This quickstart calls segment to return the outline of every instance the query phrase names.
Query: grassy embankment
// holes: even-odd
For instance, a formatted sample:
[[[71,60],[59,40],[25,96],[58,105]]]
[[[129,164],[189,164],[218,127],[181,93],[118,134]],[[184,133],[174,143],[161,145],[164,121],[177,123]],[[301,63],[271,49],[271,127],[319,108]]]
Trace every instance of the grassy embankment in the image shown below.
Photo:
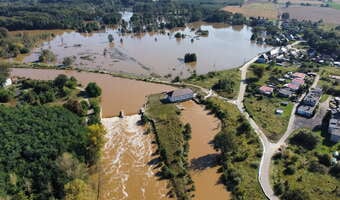
[[[292,71],[296,71],[297,67],[285,67],[277,66],[269,67],[265,64],[253,64],[250,68],[247,74],[247,79],[249,83],[247,90],[247,94],[245,95],[244,102],[247,111],[254,120],[258,123],[265,133],[271,140],[275,140],[279,139],[286,130],[289,120],[293,105],[288,99],[276,97],[276,95],[270,96],[264,96],[257,94],[257,91],[260,86],[265,85],[269,83],[277,83],[277,78],[281,78],[287,72]],[[255,69],[259,67],[263,69],[263,73],[259,76],[254,73]],[[275,114],[276,109],[281,108],[284,111],[282,115]],[[281,103],[284,102],[288,102],[288,106],[282,106]],[[277,85],[279,86],[283,84],[283,83]]]
[[[183,132],[185,131],[184,127],[179,118],[180,110],[173,104],[165,104],[161,102],[163,95],[153,95],[148,98],[146,113],[145,114],[146,118],[150,119],[153,130],[156,135],[156,139],[158,144],[158,150],[162,162],[161,177],[164,178],[169,179],[172,188],[170,192],[170,196],[175,196],[179,199],[190,199],[191,193],[194,189],[192,180],[188,172],[188,168],[187,155],[189,148],[187,139],[185,140]]]
[[[318,86],[322,87],[327,94],[334,95],[339,95],[340,93],[340,80],[336,80],[335,78],[331,78],[330,76],[339,76],[340,79],[340,69],[337,67],[321,67],[319,68],[320,72],[320,79],[318,83]]]
[[[231,99],[236,97],[238,93],[240,84],[240,74],[239,69],[233,69],[229,70],[225,70],[216,72],[209,72],[208,74],[204,75],[193,75],[184,82],[200,86],[208,89],[212,88],[220,95],[227,98],[231,98]]]
[[[242,116],[235,106],[220,99],[213,97],[205,101],[206,108],[211,110],[222,122],[222,128],[221,132],[217,134],[213,142],[215,149],[220,150],[221,154],[220,161],[223,173],[222,178],[223,183],[227,186],[228,190],[232,192],[233,198],[238,199],[263,199],[265,198],[260,187],[257,177],[258,170],[260,159],[262,155],[261,147],[257,137],[246,120]]]
[[[277,194],[282,195],[280,199],[291,199],[293,195],[295,199],[312,200],[317,200],[340,199],[340,165],[336,168],[330,161],[332,153],[340,150],[340,143],[336,144],[333,144],[328,141],[327,130],[327,124],[326,129],[315,131],[313,132],[305,129],[297,130],[290,139],[289,147],[282,152],[275,155],[273,160],[272,179],[274,184],[274,188]],[[305,133],[299,140],[297,136],[301,131]]]

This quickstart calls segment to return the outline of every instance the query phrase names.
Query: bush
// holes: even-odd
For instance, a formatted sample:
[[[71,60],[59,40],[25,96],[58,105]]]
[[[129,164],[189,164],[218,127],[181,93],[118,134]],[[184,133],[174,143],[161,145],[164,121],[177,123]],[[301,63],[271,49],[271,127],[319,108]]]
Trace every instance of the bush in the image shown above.
[[[89,97],[97,97],[101,95],[101,91],[102,92],[100,87],[99,86],[98,87],[96,83],[92,82],[90,82],[85,89]]]
[[[186,53],[184,57],[184,62],[187,63],[192,62],[196,62],[197,61],[197,57],[195,53]]]
[[[322,174],[323,174],[327,173],[327,169],[328,171],[327,167],[326,167],[318,162],[319,161],[311,161],[309,165],[309,166],[308,170],[312,172],[316,172]]]
[[[317,137],[312,134],[311,132],[307,132],[306,130],[301,130],[300,132],[295,135],[290,139],[291,143],[297,145],[301,146],[306,149],[311,150],[315,148],[319,141]]]
[[[73,100],[71,99],[67,101],[63,106],[66,108],[79,116],[83,116],[86,115],[86,111],[82,105],[78,100]]]
[[[282,196],[282,200],[308,200],[310,199],[309,195],[305,192],[300,190],[292,190],[285,192]]]
[[[11,94],[9,90],[4,89],[0,89],[0,103],[7,103],[11,98]]]
[[[45,49],[43,51],[42,49],[41,55],[39,57],[39,62],[54,62],[56,60],[56,56],[54,55],[52,51]]]
[[[335,177],[338,178],[340,178],[340,163],[337,164],[330,169],[330,174]]]

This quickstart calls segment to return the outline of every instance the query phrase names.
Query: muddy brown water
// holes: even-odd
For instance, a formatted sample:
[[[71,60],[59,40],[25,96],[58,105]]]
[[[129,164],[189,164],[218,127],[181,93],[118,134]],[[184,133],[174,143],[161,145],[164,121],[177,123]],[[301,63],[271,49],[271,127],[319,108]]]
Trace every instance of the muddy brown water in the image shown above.
[[[201,106],[191,101],[181,103],[181,107],[183,107],[181,118],[184,123],[190,123],[192,128],[192,137],[189,142],[190,146],[189,154],[190,172],[196,188],[194,199],[201,200],[209,199],[222,200],[231,199],[230,193],[228,192],[223,184],[219,182],[221,174],[217,172],[219,167],[217,165],[217,157],[218,153],[215,151],[210,143],[214,137],[220,130],[220,121]]]
[[[155,175],[160,169],[156,168],[157,162],[151,162],[157,158],[153,154],[157,148],[156,145],[151,143],[154,139],[154,134],[144,134],[145,130],[142,126],[138,126],[138,122],[140,119],[140,115],[132,115],[122,119],[118,117],[110,118],[106,118],[102,120],[103,125],[105,126],[107,131],[106,138],[106,143],[104,147],[101,162],[101,173],[99,185],[99,200],[127,199],[132,200],[160,200],[167,199],[167,184],[166,180],[158,180],[159,178]]]
[[[49,41],[45,42],[39,47],[34,49],[31,54],[17,59],[26,62],[33,62],[38,60],[41,49],[49,49],[55,53],[57,57],[56,64],[61,64],[65,57],[74,57],[75,61],[74,65],[78,68],[90,70],[100,70],[144,76],[155,75],[165,76],[170,74],[172,79],[176,76],[187,77],[194,71],[198,74],[204,74],[210,71],[228,69],[240,66],[245,62],[259,53],[269,50],[269,47],[252,43],[250,40],[252,33],[250,27],[244,26],[230,26],[222,24],[191,23],[185,28],[168,31],[164,34],[158,33],[148,33],[136,35],[129,34],[121,35],[116,28],[108,28],[104,31],[88,34],[83,34],[72,31],[67,31],[63,33],[56,33],[56,37]],[[197,63],[186,64],[182,61],[186,53],[196,53],[197,57]],[[198,36],[195,33],[199,28],[210,31],[208,37]],[[187,36],[182,39],[176,39],[174,36],[176,32],[181,32]],[[113,43],[109,43],[108,38],[109,33],[113,35],[114,39]]]
[[[84,87],[90,82],[96,82],[102,89],[102,94],[101,101],[102,107],[103,117],[117,116],[122,109],[126,115],[137,114],[139,110],[145,102],[148,95],[173,90],[174,88],[170,86],[145,82],[141,81],[131,80],[112,76],[107,74],[103,74],[86,72],[81,72],[70,70],[37,69],[17,68],[13,68],[11,72],[11,76],[16,76],[42,80],[49,80],[53,79],[60,74],[65,74],[69,76],[74,76]]]

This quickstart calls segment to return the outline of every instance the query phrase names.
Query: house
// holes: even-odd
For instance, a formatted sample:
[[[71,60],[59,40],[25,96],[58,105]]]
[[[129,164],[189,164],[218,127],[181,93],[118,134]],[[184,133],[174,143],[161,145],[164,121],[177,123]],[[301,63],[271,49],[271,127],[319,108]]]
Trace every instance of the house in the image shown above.
[[[302,104],[309,106],[313,106],[312,107],[316,105],[319,101],[321,97],[322,93],[322,89],[318,88],[316,89],[312,89],[304,98],[302,102]]]
[[[301,105],[297,108],[296,113],[302,116],[310,118],[311,117],[314,115],[315,108],[310,106],[302,105]]]
[[[2,86],[5,87],[11,86],[13,83],[11,78],[7,78],[5,82],[4,82]]]
[[[170,102],[177,102],[190,100],[194,97],[194,93],[191,89],[187,88],[183,88],[185,89],[179,89],[172,91],[167,94],[167,100]]]
[[[318,104],[322,94],[322,89],[318,88],[316,89],[312,89],[304,98],[297,109],[296,113],[302,116],[307,117],[311,117],[313,116]]]
[[[298,78],[294,78],[291,83],[295,84],[300,86],[305,84],[305,83],[304,79]]]
[[[328,131],[330,135],[330,140],[334,142],[339,142],[340,140],[340,119],[336,118],[331,118],[333,119],[330,119]]]
[[[304,73],[296,72],[292,74],[292,77],[295,78],[305,79],[305,75],[306,76]]]
[[[267,95],[271,95],[272,94],[274,89],[271,87],[265,86],[261,86],[259,89],[260,93]]]
[[[278,93],[278,94],[280,97],[289,98],[294,94],[289,88],[281,88]]]
[[[259,63],[265,63],[269,60],[267,55],[265,54],[260,55],[262,56],[258,56],[260,57],[254,62]]]
[[[300,86],[301,85],[292,84],[294,83],[289,83],[288,85],[287,83],[287,88],[291,89],[290,90],[295,92],[295,91],[299,90]]]

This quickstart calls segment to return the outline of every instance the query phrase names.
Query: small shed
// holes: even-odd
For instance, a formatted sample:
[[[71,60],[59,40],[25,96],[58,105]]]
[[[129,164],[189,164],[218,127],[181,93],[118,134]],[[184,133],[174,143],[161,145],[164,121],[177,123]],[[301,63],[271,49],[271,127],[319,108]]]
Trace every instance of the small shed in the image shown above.
[[[284,111],[281,109],[276,109],[275,114],[280,115],[282,115]]]

